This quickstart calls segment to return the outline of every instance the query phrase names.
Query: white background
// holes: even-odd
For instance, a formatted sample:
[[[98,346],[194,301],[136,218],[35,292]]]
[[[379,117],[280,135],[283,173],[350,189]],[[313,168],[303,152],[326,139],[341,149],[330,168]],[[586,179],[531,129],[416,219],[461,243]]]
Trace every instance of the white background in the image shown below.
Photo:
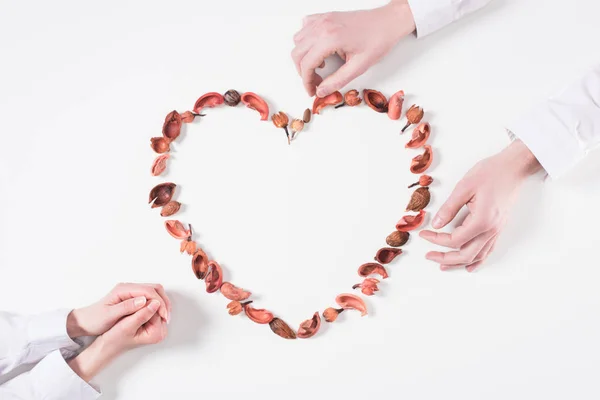
[[[285,341],[243,317],[228,317],[223,296],[207,294],[191,272],[189,257],[178,255],[178,243],[163,230],[161,217],[146,205],[149,188],[163,180],[148,174],[154,156],[148,145],[149,137],[159,135],[164,116],[172,109],[187,111],[203,92],[233,89],[262,93],[273,109],[299,116],[310,103],[291,60],[292,36],[307,13],[370,7],[369,1],[191,1],[152,2],[2,1],[0,16],[0,109],[2,114],[0,172],[0,309],[29,314],[64,306],[77,307],[96,301],[120,281],[159,282],[165,285],[175,304],[169,339],[158,346],[136,350],[118,360],[96,379],[108,399],[236,399],[240,396],[268,399],[342,398],[472,399],[599,398],[600,348],[598,246],[599,158],[596,152],[561,182],[532,181],[525,187],[494,255],[479,273],[443,272],[423,258],[431,247],[414,236],[377,297],[368,298],[371,316],[348,313],[311,340]],[[179,183],[177,198],[186,205],[179,218],[194,225],[199,243],[224,266],[228,280],[254,291],[257,305],[271,309],[295,327],[358,281],[356,266],[371,259],[401,215],[410,193],[405,187],[415,179],[407,169],[415,152],[403,150],[408,137],[397,134],[401,125],[366,108],[326,110],[288,147],[282,132],[241,106],[208,110],[206,119],[187,127],[175,146],[166,179]],[[432,212],[436,211],[461,176],[476,162],[508,144],[503,126],[599,62],[600,6],[590,0],[565,1],[505,0],[421,41],[407,37],[384,61],[351,85],[355,88],[377,88],[389,95],[404,88],[408,101],[422,104],[433,127],[432,142],[435,152]]]

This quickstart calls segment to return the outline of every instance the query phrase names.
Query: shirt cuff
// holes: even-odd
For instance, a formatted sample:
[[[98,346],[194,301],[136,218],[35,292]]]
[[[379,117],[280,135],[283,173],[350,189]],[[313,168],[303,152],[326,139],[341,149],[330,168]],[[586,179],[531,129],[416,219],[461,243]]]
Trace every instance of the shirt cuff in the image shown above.
[[[491,2],[491,0],[408,0],[408,4],[411,9],[415,23],[417,37],[423,37],[444,27]]]
[[[66,358],[72,357],[83,345],[75,341],[68,336],[66,325],[68,314],[73,310],[64,309],[38,315],[32,318],[27,328],[28,342],[42,350],[49,352],[59,348]]]
[[[48,400],[70,399],[85,400],[94,400],[100,397],[101,393],[78,376],[68,365],[59,351],[54,351],[37,364],[30,372],[31,381],[34,386],[35,393],[37,398]]]

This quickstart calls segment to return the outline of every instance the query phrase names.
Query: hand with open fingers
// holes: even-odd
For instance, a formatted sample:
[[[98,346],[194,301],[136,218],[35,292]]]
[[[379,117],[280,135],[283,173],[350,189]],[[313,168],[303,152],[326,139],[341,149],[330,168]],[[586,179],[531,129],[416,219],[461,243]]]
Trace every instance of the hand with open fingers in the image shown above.
[[[308,16],[304,19],[303,27],[294,37],[295,47],[292,52],[292,57],[309,95],[322,97],[339,90],[366,71],[386,55],[400,39],[415,30],[414,18],[406,0],[393,0],[388,4],[377,9],[346,12],[333,12]],[[324,80],[315,71],[318,67],[323,67],[325,58],[336,53],[345,61],[344,65]]]
[[[70,337],[91,336],[101,335],[110,329],[122,318],[140,310],[152,300],[156,301],[159,306],[157,315],[165,321],[170,322],[171,303],[163,287],[159,284],[148,284],[120,283],[107,295],[99,301],[89,306],[73,310],[67,318],[67,331]]]
[[[439,210],[432,223],[433,229],[439,229],[449,224],[464,206],[468,207],[469,213],[462,224],[449,233],[443,233],[425,230],[420,233],[421,237],[435,244],[457,250],[446,252],[432,251],[427,254],[426,258],[439,264],[442,271],[464,267],[469,273],[478,268],[494,249],[498,236],[503,228],[515,201],[520,187],[527,177],[540,170],[541,166],[531,152],[521,141],[517,140],[499,153],[476,164],[457,185],[448,199]]]

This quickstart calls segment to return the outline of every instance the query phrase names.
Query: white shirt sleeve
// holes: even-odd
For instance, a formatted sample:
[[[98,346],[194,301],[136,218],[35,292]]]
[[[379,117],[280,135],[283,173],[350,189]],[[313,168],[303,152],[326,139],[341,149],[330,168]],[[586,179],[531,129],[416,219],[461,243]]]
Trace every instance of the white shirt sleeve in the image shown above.
[[[600,65],[599,65],[561,93],[550,99],[516,121],[507,127],[512,136],[521,139],[533,153],[551,178],[556,179],[573,167],[588,153],[600,144]]]
[[[414,17],[416,28],[417,37],[423,37],[438,30],[451,23],[481,8],[493,0],[408,0],[409,5]]]

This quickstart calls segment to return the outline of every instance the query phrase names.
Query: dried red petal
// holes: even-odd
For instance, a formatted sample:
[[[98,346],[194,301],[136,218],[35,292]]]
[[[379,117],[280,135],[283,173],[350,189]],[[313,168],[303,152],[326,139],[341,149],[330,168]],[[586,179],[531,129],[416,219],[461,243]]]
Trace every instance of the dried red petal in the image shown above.
[[[321,318],[319,312],[315,312],[312,318],[304,321],[301,323],[297,333],[298,338],[309,338],[315,335],[319,331],[321,323]]]
[[[284,321],[279,318],[273,318],[269,323],[271,330],[276,334],[283,338],[288,339],[296,339],[296,334]]]
[[[393,120],[397,120],[400,118],[405,95],[403,90],[400,90],[390,97],[388,108],[388,117]]]
[[[378,263],[383,264],[388,264],[392,262],[396,257],[402,254],[402,249],[397,248],[385,247],[386,248],[381,248],[376,254],[375,259]]]
[[[351,294],[341,294],[336,297],[337,304],[345,310],[349,309],[353,309],[361,312],[361,316],[364,316],[368,314],[366,305],[364,301],[359,297],[355,295]]]
[[[224,103],[224,99],[222,95],[218,93],[214,92],[210,92],[201,96],[196,102],[193,109],[194,113],[199,114],[203,108],[207,107],[211,108],[220,105]]]
[[[151,139],[151,147],[155,152],[160,154],[165,153],[170,151],[170,147],[169,142],[166,138],[162,137],[154,137],[152,138]]]
[[[420,124],[413,130],[412,135],[412,139],[404,146],[407,148],[415,149],[425,145],[430,136],[431,130],[430,124],[426,122]]]
[[[170,202],[174,193],[176,186],[176,184],[168,182],[169,183],[163,183],[156,186],[150,191],[149,198],[149,203],[152,203],[152,208],[161,207],[165,205]]]
[[[373,295],[375,292],[379,291],[378,285],[380,281],[374,278],[366,278],[362,283],[354,285],[352,288],[354,289],[361,288],[361,292],[366,295],[369,296]]]
[[[170,158],[170,154],[162,154],[155,158],[155,159],[152,164],[151,171],[152,176],[156,176],[160,175],[165,171],[167,164],[168,159]]]
[[[171,216],[178,212],[182,204],[176,201],[170,201],[165,205],[163,206],[160,214],[162,217],[166,217]]]
[[[163,125],[162,132],[163,136],[170,142],[176,139],[180,135],[182,123],[182,117],[175,109],[166,116],[165,121]]]
[[[191,235],[191,231],[187,230],[181,222],[177,220],[169,220],[165,222],[165,226],[169,234],[175,238],[180,240],[187,239]]]
[[[410,169],[412,173],[419,174],[423,173],[431,166],[433,159],[433,155],[432,148],[428,145],[424,145],[425,150],[424,153],[413,158]]]
[[[336,105],[342,102],[343,98],[342,94],[338,91],[330,94],[324,97],[316,97],[313,104],[312,113],[317,115],[324,107],[332,105]]]
[[[388,102],[385,96],[381,92],[374,90],[368,89],[363,90],[363,97],[367,105],[374,110],[380,113],[384,113],[388,112]]]
[[[272,321],[274,317],[272,313],[264,309],[256,309],[248,305],[244,305],[244,310],[249,319],[256,323],[261,324],[266,324]]]
[[[205,279],[208,269],[208,258],[205,252],[201,249],[197,249],[192,259],[192,268],[195,275],[198,279]]]
[[[208,293],[212,293],[216,292],[220,288],[222,284],[223,274],[222,270],[219,264],[215,261],[210,261],[208,264],[208,270],[207,274],[205,278],[206,290]]]
[[[229,282],[224,282],[220,288],[221,293],[228,299],[233,300],[242,301],[247,299],[251,296],[251,292],[249,292],[237,287]]]
[[[358,274],[362,277],[368,277],[369,275],[376,274],[380,275],[384,279],[388,278],[387,272],[384,266],[378,263],[366,263],[361,265],[358,270]]]
[[[408,215],[404,216],[400,219],[396,225],[396,230],[403,232],[408,232],[418,228],[422,224],[424,220],[426,215],[426,211],[422,210],[416,215]]]
[[[264,121],[268,120],[269,116],[269,108],[266,102],[260,97],[256,94],[251,92],[245,92],[241,97],[241,101],[249,108],[255,110],[259,112],[262,120]]]

